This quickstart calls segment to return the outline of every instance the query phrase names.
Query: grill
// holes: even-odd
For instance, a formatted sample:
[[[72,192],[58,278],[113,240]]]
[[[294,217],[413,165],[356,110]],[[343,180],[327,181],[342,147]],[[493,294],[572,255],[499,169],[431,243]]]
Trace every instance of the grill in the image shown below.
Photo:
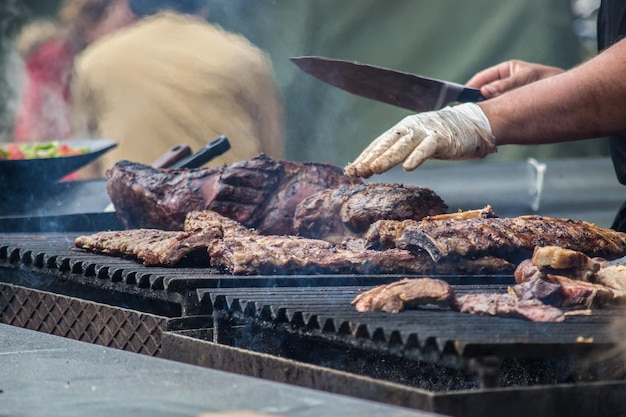
[[[351,275],[234,277],[209,268],[146,268],[132,260],[89,254],[73,248],[74,234],[62,233],[0,234],[0,322],[135,352],[273,380],[457,416],[520,416],[548,403],[560,404],[555,415],[563,415],[563,400],[571,415],[583,415],[601,403],[626,412],[620,397],[626,389],[619,367],[610,354],[626,339],[612,327],[612,318],[621,313],[618,308],[599,310],[590,316],[572,316],[564,323],[533,323],[511,318],[485,317],[434,309],[406,311],[398,314],[358,313],[348,304],[356,294],[377,284],[396,281],[401,276]],[[513,280],[511,276],[446,276],[458,294],[475,291],[504,291]],[[578,405],[575,400],[583,396],[587,406]]]
[[[615,318],[623,315],[618,307],[597,310],[590,316],[571,316],[563,323],[533,323],[511,318],[478,316],[437,309],[410,310],[398,314],[358,313],[348,304],[357,294],[376,285],[396,281],[406,276],[382,275],[303,275],[235,277],[210,268],[146,268],[133,260],[90,254],[74,248],[73,239],[79,234],[122,227],[111,213],[95,213],[108,202],[92,198],[88,210],[84,201],[61,212],[44,208],[79,199],[78,195],[102,194],[103,183],[60,186],[66,191],[37,205],[38,209],[2,217],[0,224],[0,322],[110,347],[292,384],[455,416],[577,416],[626,414],[623,358],[625,331],[614,325]],[[502,217],[527,213],[528,184],[520,184],[521,173],[526,174],[527,166],[516,165],[503,169],[488,165],[476,168],[486,178],[496,178],[510,187],[502,191],[488,181],[480,184],[491,191],[477,192],[481,201],[489,201]],[[572,179],[566,163],[548,168],[541,214],[594,220],[606,227],[605,212],[588,211],[589,216],[562,211],[585,207],[580,193],[561,186],[559,171],[570,184]],[[462,194],[466,186],[460,180],[447,187],[444,183],[457,168],[421,170],[420,183],[440,192],[452,210],[477,208],[483,205]],[[458,294],[488,291],[504,292],[513,279],[510,275],[490,276],[443,276]],[[608,200],[598,204],[612,214],[622,198],[597,187],[590,172],[598,172],[598,160],[572,167],[593,186],[597,202],[602,194]],[[384,180],[409,183],[399,176]],[[482,178],[465,173],[458,178]]]

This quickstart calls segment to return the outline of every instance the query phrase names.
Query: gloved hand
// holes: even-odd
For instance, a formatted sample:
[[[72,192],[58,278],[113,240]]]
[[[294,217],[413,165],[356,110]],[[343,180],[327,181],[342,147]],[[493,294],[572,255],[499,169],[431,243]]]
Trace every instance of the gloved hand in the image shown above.
[[[492,133],[489,121],[479,106],[473,103],[467,103],[435,111],[420,113],[408,116],[376,139],[366,148],[356,160],[344,169],[347,176],[368,178],[373,174],[381,174],[402,162],[402,168],[409,171],[416,168],[429,158],[449,160],[478,159],[496,151],[495,138]]]

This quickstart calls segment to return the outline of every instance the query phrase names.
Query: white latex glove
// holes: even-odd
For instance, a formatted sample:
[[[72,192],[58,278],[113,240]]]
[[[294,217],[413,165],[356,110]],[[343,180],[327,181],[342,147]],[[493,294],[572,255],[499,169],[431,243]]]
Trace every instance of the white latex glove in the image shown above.
[[[496,151],[496,145],[489,121],[480,107],[472,102],[435,111],[420,113],[408,116],[376,139],[366,148],[356,160],[344,169],[347,176],[368,178],[373,174],[380,174],[401,163],[404,170],[414,170],[429,158],[451,160],[478,159]]]

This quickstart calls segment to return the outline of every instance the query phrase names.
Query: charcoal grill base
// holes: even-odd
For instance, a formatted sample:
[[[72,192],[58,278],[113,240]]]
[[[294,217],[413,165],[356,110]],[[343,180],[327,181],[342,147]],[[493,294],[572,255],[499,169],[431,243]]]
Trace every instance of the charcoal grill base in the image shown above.
[[[458,417],[526,417],[530,415],[539,415],[543,417],[580,417],[626,415],[626,402],[622,401],[626,393],[626,382],[617,381],[568,384],[540,385],[520,387],[442,391],[437,392],[386,381],[278,356],[276,352],[264,353],[222,344],[213,340],[219,339],[214,329],[198,329],[163,333],[162,352],[164,358],[191,364],[329,392]]]

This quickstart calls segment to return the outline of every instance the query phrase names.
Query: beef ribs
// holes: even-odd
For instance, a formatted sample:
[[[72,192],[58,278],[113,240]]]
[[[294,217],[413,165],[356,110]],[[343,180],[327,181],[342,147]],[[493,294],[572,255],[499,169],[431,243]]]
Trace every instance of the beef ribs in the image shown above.
[[[187,213],[198,210],[212,210],[266,234],[287,234],[292,232],[294,214],[296,207],[302,200],[320,190],[337,186],[359,184],[360,180],[347,178],[338,167],[328,164],[304,163],[274,160],[262,154],[255,158],[221,167],[186,170],[160,170],[146,165],[125,161],[119,162],[107,171],[107,190],[120,219],[128,229],[141,228],[172,230],[181,230]]]
[[[212,266],[219,267],[233,274],[240,275],[265,274],[276,274],[351,273],[418,273],[432,269],[432,263],[427,258],[425,263],[419,258],[407,251],[396,249],[377,251],[357,249],[353,246],[339,245],[317,239],[310,239],[296,236],[254,235],[232,237],[214,241],[208,250]]]
[[[294,234],[310,238],[316,238],[338,243],[352,237],[363,237],[372,223],[384,219],[397,220],[412,219],[419,220],[427,216],[445,213],[448,207],[440,197],[433,191],[424,187],[395,184],[372,183],[349,186],[345,185],[319,191],[305,199],[296,208],[294,220]]]
[[[235,221],[210,211],[188,213],[184,222],[184,231],[167,231],[156,229],[135,229],[120,231],[106,231],[93,234],[80,236],[75,239],[75,245],[80,248],[103,254],[135,258],[142,261],[145,266],[176,266],[186,258],[193,257],[194,266],[210,266],[207,250],[214,240],[230,236],[247,235],[254,235],[255,231],[249,229]]]
[[[463,260],[459,262],[437,264],[426,254],[415,254],[399,249],[379,251],[365,249],[363,241],[358,239],[350,239],[338,245],[322,240],[293,236],[261,235],[233,220],[209,210],[189,213],[184,222],[185,231],[164,231],[156,229],[135,229],[111,232],[101,232],[76,238],[75,243],[77,247],[103,254],[132,257],[142,261],[147,266],[177,266],[179,262],[189,260],[191,256],[202,261],[194,266],[213,266],[234,274],[344,273],[436,273],[441,274],[462,273],[475,274],[500,272],[504,270],[512,270],[515,266],[504,260],[491,257]]]
[[[186,257],[193,256],[195,266],[209,266],[209,260],[206,250],[209,244],[218,237],[211,231],[165,231],[154,229],[134,229],[122,231],[108,231],[77,237],[74,244],[78,247],[93,252],[110,255],[135,258],[140,260],[147,266],[176,266]]]
[[[600,257],[612,259],[626,254],[626,234],[602,228],[584,221],[536,216],[521,216],[513,218],[427,219],[419,221],[409,220],[400,221],[382,220],[372,225],[365,238],[367,247],[380,250],[395,247],[416,252],[426,252],[436,261],[457,257],[479,257],[487,254],[504,258],[516,264],[531,256],[536,246],[559,246],[566,249],[580,251],[591,257]]]

